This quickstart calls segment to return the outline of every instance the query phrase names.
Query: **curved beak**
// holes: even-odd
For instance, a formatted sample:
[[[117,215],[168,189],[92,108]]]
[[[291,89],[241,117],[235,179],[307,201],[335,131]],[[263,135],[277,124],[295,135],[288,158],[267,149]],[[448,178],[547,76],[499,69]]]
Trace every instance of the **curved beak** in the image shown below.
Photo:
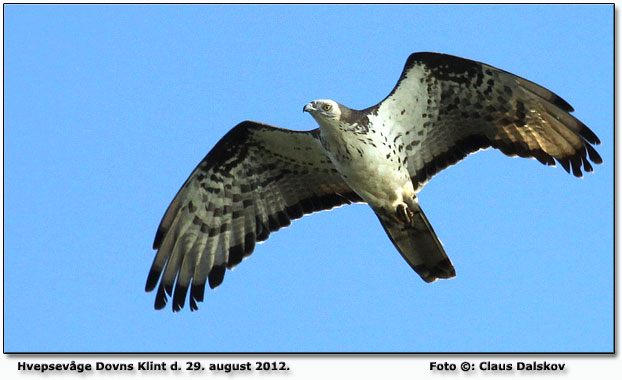
[[[312,103],[309,103],[307,104],[303,107],[303,112],[309,112],[317,110],[313,107]]]

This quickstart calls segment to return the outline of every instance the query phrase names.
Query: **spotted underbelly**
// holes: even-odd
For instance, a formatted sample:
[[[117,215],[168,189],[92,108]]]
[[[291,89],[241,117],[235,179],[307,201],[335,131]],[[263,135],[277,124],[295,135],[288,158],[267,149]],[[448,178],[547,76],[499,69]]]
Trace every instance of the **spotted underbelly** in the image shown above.
[[[396,159],[387,158],[388,153],[384,152],[379,149],[371,147],[365,150],[363,154],[354,154],[349,159],[343,160],[336,156],[329,155],[334,164],[348,185],[369,204],[373,207],[387,207],[392,204],[397,200],[401,200],[404,191],[414,194],[410,177],[406,168],[398,163]]]

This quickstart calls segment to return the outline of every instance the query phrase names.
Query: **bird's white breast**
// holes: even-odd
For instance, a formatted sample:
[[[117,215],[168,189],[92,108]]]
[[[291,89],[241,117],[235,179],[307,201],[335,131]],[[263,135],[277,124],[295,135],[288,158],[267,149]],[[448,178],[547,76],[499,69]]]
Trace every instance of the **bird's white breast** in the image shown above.
[[[322,143],[326,150],[329,157],[348,185],[373,207],[388,207],[398,196],[405,185],[411,183],[409,174],[402,159],[398,160],[399,153],[392,137],[382,131],[370,130],[368,134],[362,134],[345,131],[337,125],[321,125]]]

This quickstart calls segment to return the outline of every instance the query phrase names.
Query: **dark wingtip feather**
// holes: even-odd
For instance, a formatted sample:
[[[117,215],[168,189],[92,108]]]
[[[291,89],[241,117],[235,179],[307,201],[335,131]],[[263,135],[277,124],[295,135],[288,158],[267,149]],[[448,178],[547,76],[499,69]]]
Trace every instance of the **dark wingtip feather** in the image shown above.
[[[187,293],[188,288],[187,286],[183,286],[178,282],[177,282],[174,293],[173,298],[173,303],[172,307],[174,312],[178,312],[179,311],[183,308],[185,304],[185,300]]]
[[[587,144],[585,146],[587,150],[588,155],[591,161],[595,163],[596,164],[602,164],[603,160],[599,154],[591,145]]]
[[[551,166],[555,165],[554,159],[550,156],[540,149],[537,149],[532,152],[534,157],[541,163],[545,165]]]
[[[266,241],[269,236],[270,232],[268,228],[258,216],[257,215],[255,219],[256,229],[256,240],[261,242],[262,241]]]
[[[299,204],[295,204],[292,206],[290,206],[286,208],[286,212],[288,216],[292,220],[301,218],[304,214],[304,212],[302,208]]]
[[[205,285],[204,283],[199,285],[197,284],[193,284],[191,288],[191,298],[196,300],[198,302],[203,302],[204,298]]]
[[[601,142],[599,138],[597,136],[593,131],[583,124],[582,123],[582,127],[579,132],[579,133],[584,139],[590,143],[595,145],[599,145]]]
[[[195,299],[191,298],[190,301],[190,309],[192,312],[198,310],[198,306]]]
[[[154,307],[156,310],[160,310],[164,308],[167,302],[167,295],[162,285],[158,289],[155,300]]]
[[[572,173],[574,176],[579,178],[583,176],[583,174],[581,170],[582,158],[581,160],[580,152],[578,152],[574,155],[569,157],[569,158],[571,165]]]
[[[153,246],[152,246],[154,250],[159,249],[164,238],[166,234],[166,232],[164,229],[160,228],[159,228],[156,233],[153,244]]]
[[[171,296],[173,291],[173,287],[172,284],[165,284],[162,286],[164,290],[167,294],[169,296]]]
[[[551,93],[552,97],[550,100],[551,103],[563,110],[567,112],[573,112],[575,111],[573,107],[561,97],[555,94]]]
[[[244,256],[248,256],[249,255],[254,251],[255,243],[255,234],[253,233],[248,233],[245,235],[244,242]]]
[[[199,310],[198,309],[197,301],[198,302],[203,302],[204,298],[205,284],[203,283],[199,285],[193,283],[191,287],[190,294],[190,307],[191,311]]]
[[[581,158],[583,159],[583,163],[584,169],[586,172],[593,172],[593,168],[589,162],[586,158]]]
[[[291,221],[290,219],[284,211],[279,211],[277,214],[277,219],[279,224],[281,228],[284,227],[290,226],[291,225]]]
[[[229,258],[227,266],[230,269],[234,267],[239,264],[242,260],[244,256],[244,250],[243,246],[241,244],[234,246],[229,249]]]
[[[148,276],[145,287],[145,292],[149,292],[153,290],[157,284],[160,277],[161,271],[159,270],[151,269],[148,275]]]
[[[558,158],[557,160],[564,169],[566,172],[570,174],[570,162],[568,158]]]
[[[593,172],[593,168],[590,163],[587,157],[587,149],[585,144],[579,152],[580,158],[582,162],[585,171],[588,172]]]
[[[211,289],[213,289],[221,284],[223,281],[226,269],[226,265],[219,265],[213,267],[208,276],[208,282]]]

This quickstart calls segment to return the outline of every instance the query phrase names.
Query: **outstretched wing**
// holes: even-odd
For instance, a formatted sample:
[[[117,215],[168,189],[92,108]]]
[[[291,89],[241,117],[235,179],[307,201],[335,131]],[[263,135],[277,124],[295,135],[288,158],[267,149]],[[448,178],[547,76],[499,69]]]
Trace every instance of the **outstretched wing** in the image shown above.
[[[587,173],[592,171],[591,161],[598,164],[602,163],[602,159],[591,144],[600,144],[599,139],[589,128],[570,114],[574,110],[568,103],[552,92],[532,82],[486,64],[449,55],[434,53],[414,53],[408,59],[399,81],[389,96],[377,105],[369,109],[368,117],[389,120],[394,136],[400,136],[403,149],[400,153],[407,162],[408,168],[416,188],[421,188],[432,176],[448,166],[456,163],[471,153],[491,146],[510,156],[532,157],[544,164],[554,166],[557,160],[567,172],[582,177],[581,166]]]
[[[191,310],[197,309],[196,301],[203,301],[206,280],[213,289],[223,281],[226,268],[232,268],[253,252],[256,241],[266,240],[270,233],[290,224],[290,220],[297,219],[308,213],[330,209],[337,206],[362,201],[345,183],[326,155],[317,138],[317,130],[305,132],[293,131],[254,122],[247,121],[239,124],[226,134],[198,165],[176,195],[160,223],[153,246],[158,249],[146,283],[146,290],[151,291],[159,284],[155,302],[155,309],[164,308],[168,296],[173,295],[173,310],[180,310],[184,305],[187,291],[190,286]]]

